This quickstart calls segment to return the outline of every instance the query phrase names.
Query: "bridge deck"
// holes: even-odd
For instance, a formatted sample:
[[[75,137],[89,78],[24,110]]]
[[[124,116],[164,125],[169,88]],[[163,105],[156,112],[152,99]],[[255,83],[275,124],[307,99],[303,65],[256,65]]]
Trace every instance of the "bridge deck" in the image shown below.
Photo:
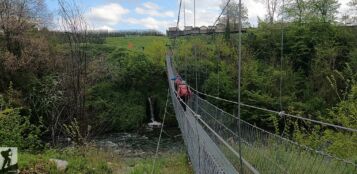
[[[175,74],[170,57],[167,57],[166,61],[167,63],[168,76],[170,91],[176,115],[183,137],[185,143],[187,147],[189,156],[194,168],[195,173],[202,174],[233,174],[238,173],[234,167],[231,163],[225,156],[214,142],[206,132],[193,113],[188,111],[185,112],[181,106],[177,98],[175,93],[174,82],[170,79],[175,76]]]

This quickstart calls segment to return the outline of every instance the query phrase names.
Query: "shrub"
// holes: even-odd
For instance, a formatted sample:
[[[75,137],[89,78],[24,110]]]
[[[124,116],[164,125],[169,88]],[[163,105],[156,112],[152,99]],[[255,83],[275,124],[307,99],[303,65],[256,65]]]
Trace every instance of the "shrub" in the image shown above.
[[[29,120],[29,116],[25,116],[20,114],[21,110],[20,108],[7,108],[0,112],[0,142],[1,146],[17,147],[21,149],[37,149],[42,146],[39,137],[41,133],[39,127],[31,124]]]

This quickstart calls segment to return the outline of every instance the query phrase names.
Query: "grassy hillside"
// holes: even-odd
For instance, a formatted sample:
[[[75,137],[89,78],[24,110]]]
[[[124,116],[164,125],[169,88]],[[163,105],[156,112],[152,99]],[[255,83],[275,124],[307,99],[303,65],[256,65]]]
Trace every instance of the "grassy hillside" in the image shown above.
[[[106,39],[105,44],[106,45],[110,46],[114,46],[118,48],[125,48],[134,50],[138,51],[142,51],[144,47],[144,50],[155,42],[160,42],[160,43],[168,41],[167,37],[161,36],[128,36],[126,37],[110,37]]]

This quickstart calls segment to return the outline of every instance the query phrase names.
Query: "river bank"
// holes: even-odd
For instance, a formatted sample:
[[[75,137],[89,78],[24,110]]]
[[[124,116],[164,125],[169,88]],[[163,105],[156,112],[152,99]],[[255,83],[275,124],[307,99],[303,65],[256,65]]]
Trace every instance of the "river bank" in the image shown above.
[[[155,157],[155,153],[158,137],[158,130],[155,129],[151,131],[145,131],[126,133],[115,133],[101,136],[95,138],[85,146],[70,146],[59,149],[49,149],[39,153],[20,153],[19,158],[19,163],[20,169],[22,174],[33,173],[79,173],[93,173],[134,174],[151,173]],[[188,174],[193,173],[185,151],[185,147],[179,132],[177,128],[171,128],[166,130],[162,137],[158,156],[155,168],[155,173],[161,173]],[[49,159],[54,159],[52,158],[68,161],[68,168],[64,171],[58,171],[53,163],[49,163]]]

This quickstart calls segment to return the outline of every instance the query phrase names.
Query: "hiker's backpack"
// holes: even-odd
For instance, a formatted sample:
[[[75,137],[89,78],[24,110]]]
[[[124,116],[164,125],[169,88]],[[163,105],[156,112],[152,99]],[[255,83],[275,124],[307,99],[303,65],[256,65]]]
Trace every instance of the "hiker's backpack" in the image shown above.
[[[181,85],[182,81],[181,78],[176,78],[175,83],[177,86]]]

